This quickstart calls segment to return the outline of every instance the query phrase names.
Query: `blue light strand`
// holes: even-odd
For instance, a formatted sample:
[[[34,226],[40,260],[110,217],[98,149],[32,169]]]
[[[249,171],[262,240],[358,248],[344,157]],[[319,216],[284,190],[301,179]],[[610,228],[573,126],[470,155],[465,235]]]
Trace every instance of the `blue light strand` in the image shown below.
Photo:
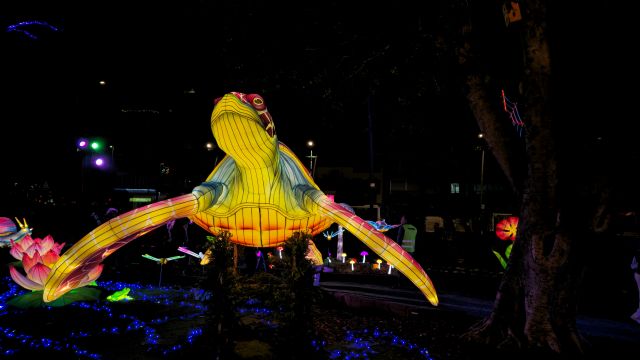
[[[25,21],[10,25],[7,27],[6,32],[16,32],[21,33],[27,36],[32,39],[37,39],[39,37],[22,28],[35,25],[40,26],[46,27],[55,32],[61,31],[58,28],[43,21],[31,20],[33,21]]]
[[[0,326],[0,343],[6,343],[5,339],[8,340],[12,340],[23,345],[23,348],[30,349],[48,349],[56,351],[66,351],[71,350],[77,355],[93,359],[100,359],[101,355],[84,349],[76,345],[66,344],[61,341],[45,338],[34,339],[33,336],[19,332],[14,329]],[[7,355],[13,355],[22,351],[16,348],[16,349],[0,347],[0,353]]]
[[[155,329],[142,320],[130,315],[116,313],[109,303],[97,303],[75,302],[67,306],[75,307],[100,313],[106,318],[124,320],[127,324],[115,326],[106,326],[93,333],[85,331],[73,331],[67,336],[63,336],[61,340],[56,340],[45,338],[34,340],[31,335],[22,334],[11,328],[0,328],[0,345],[6,343],[1,339],[19,339],[18,343],[33,349],[45,348],[55,351],[71,351],[80,356],[90,358],[100,358],[99,354],[93,353],[70,342],[76,339],[81,339],[101,334],[110,335],[120,335],[127,332],[142,331],[144,335],[144,343],[149,346],[146,351],[160,353],[165,355],[185,348],[186,344],[193,344],[198,337],[202,336],[203,332],[201,328],[195,328],[189,329],[184,339],[184,344],[178,344],[160,347],[160,337]],[[127,287],[135,290],[134,295],[137,300],[175,307],[185,308],[193,312],[176,317],[182,320],[202,316],[207,309],[205,305],[183,300],[189,297],[173,289],[144,286],[139,284],[131,284],[119,282],[101,282],[101,286],[108,290],[117,290]],[[24,291],[19,291],[20,288],[11,282],[5,276],[4,281],[10,289],[4,293],[0,294],[0,312],[0,316],[7,313],[6,301]],[[7,348],[0,346],[0,354],[11,355],[23,351],[19,348]],[[149,320],[150,324],[161,324],[173,320],[167,316]],[[162,290],[160,294],[154,296],[136,292],[146,289]],[[48,311],[57,311],[55,307],[44,307]],[[18,312],[23,310],[14,310]]]
[[[279,325],[266,317],[274,314],[273,310],[269,308],[260,306],[261,302],[257,299],[251,298],[246,300],[244,306],[240,306],[235,309],[242,316],[250,314],[256,315],[258,319],[270,329],[276,329]]]
[[[203,335],[203,329],[196,327],[188,330],[182,342],[177,344],[160,346],[160,336],[152,325],[158,325],[177,319],[184,320],[203,315],[208,307],[200,303],[187,301],[194,296],[188,291],[178,291],[174,289],[117,282],[101,282],[100,286],[106,289],[115,291],[127,287],[131,288],[135,299],[130,302],[139,301],[184,308],[191,312],[175,317],[163,316],[146,321],[117,311],[123,307],[113,307],[113,303],[98,303],[75,302],[68,305],[100,313],[106,318],[121,322],[117,326],[108,324],[94,333],[81,330],[74,331],[58,340],[44,338],[35,340],[32,336],[7,327],[0,327],[0,355],[13,355],[29,348],[43,348],[55,351],[72,351],[79,356],[98,360],[101,356],[70,342],[101,334],[108,335],[119,335],[136,332],[142,332],[147,352],[161,354],[165,356],[184,349],[193,344],[197,338]],[[329,351],[329,359],[368,359],[378,353],[377,349],[387,349],[391,347],[428,360],[432,360],[428,350],[397,335],[390,331],[382,331],[377,327],[373,329],[351,330],[346,332],[344,340],[339,344],[333,344],[332,347],[342,346],[342,348]],[[259,300],[251,298],[236,310],[242,315],[254,314],[265,324],[272,328],[278,327],[268,318],[274,314],[273,310],[263,306]],[[11,282],[7,282],[8,291],[0,295],[0,316],[7,313],[6,300],[20,293],[20,289]],[[316,351],[326,351],[328,346],[325,340],[314,340],[311,344]],[[142,290],[151,290],[163,290],[156,295],[147,295]],[[46,307],[46,311],[55,311],[60,308]],[[13,343],[13,347],[5,347],[9,343]]]
[[[329,359],[367,359],[379,353],[378,349],[388,349],[392,347],[405,352],[416,355],[427,360],[433,360],[430,355],[427,349],[405,339],[388,330],[382,331],[377,327],[373,329],[351,330],[346,332],[343,342],[345,344],[344,349],[336,349],[329,351]],[[326,349],[326,343],[314,340],[311,345],[318,351]]]

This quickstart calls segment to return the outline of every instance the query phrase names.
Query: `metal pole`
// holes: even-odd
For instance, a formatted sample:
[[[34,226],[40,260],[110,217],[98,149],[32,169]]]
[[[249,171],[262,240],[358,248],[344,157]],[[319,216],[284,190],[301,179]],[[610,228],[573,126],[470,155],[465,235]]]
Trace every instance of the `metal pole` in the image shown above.
[[[86,154],[83,153],[81,161],[81,194],[84,194],[85,190],[85,169],[86,163],[85,165],[86,159]]]
[[[314,165],[313,163],[312,175],[312,178],[315,178],[315,170],[317,166],[317,155],[316,155],[312,157],[313,161]]]
[[[483,200],[484,184],[484,170],[485,156],[485,152],[484,148],[482,148],[481,157],[481,162],[480,183],[480,208],[482,212],[485,208]]]
[[[310,150],[310,154],[311,155],[307,156],[310,160],[309,172],[312,178],[314,177],[315,172],[315,168],[314,164],[317,164],[317,160],[316,162],[317,156],[315,156],[314,157],[312,148],[313,144],[312,141],[309,141],[307,146],[309,146]]]
[[[336,258],[341,257],[343,252],[343,228],[340,224],[338,227],[338,232],[337,249]]]
[[[373,210],[373,205],[376,199],[375,186],[370,186],[376,184],[373,182],[374,160],[373,132],[373,106],[372,95],[369,95],[367,99],[368,113],[368,126],[369,148],[369,186],[370,184],[369,204],[370,212],[372,208]],[[379,217],[375,220],[380,220]]]
[[[481,161],[480,184],[480,235],[482,236],[484,233],[485,220],[484,222],[485,215],[484,217],[485,206],[483,198],[484,188],[484,172],[485,154],[485,150],[483,146],[481,154]]]

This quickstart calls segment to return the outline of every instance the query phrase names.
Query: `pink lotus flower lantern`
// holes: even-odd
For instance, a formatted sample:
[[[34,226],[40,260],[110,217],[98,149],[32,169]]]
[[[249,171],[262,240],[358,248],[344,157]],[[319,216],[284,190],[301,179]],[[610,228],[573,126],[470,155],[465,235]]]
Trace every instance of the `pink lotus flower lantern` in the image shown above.
[[[45,282],[53,265],[57,262],[60,257],[60,251],[66,243],[55,243],[52,237],[49,235],[43,239],[37,238],[34,239],[30,236],[26,236],[19,242],[12,242],[10,253],[13,257],[21,261],[25,272],[26,276],[19,272],[13,265],[9,265],[10,275],[15,282],[22,287],[29,290],[42,290]],[[85,286],[98,278],[102,271],[104,265],[100,264],[91,270],[83,280],[77,287]]]

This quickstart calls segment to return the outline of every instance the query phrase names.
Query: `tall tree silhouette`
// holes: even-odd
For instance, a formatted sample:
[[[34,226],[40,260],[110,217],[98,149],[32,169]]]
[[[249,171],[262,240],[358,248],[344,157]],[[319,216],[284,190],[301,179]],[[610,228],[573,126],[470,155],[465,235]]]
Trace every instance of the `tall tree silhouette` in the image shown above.
[[[604,180],[616,176],[601,166],[603,158],[595,154],[602,149],[595,142],[602,140],[589,125],[580,123],[575,101],[585,101],[570,92],[583,92],[573,80],[590,76],[587,72],[576,76],[567,65],[567,57],[582,61],[593,62],[597,53],[590,59],[569,53],[577,47],[573,41],[563,44],[569,38],[558,29],[567,21],[584,14],[572,14],[559,6],[553,6],[542,0],[528,0],[506,3],[519,5],[522,19],[503,28],[502,47],[516,51],[517,62],[508,69],[497,69],[495,54],[487,61],[488,54],[501,51],[499,47],[491,49],[482,22],[492,17],[502,16],[499,5],[478,4],[475,9],[465,1],[455,12],[461,29],[456,46],[458,61],[464,71],[467,100],[487,143],[520,202],[518,237],[497,293],[492,314],[464,334],[468,339],[501,346],[510,346],[563,354],[584,353],[584,344],[576,325],[576,320],[584,270],[595,233],[604,230],[602,218],[609,214],[608,189],[612,183]],[[501,88],[511,89],[519,100],[519,112],[525,123],[524,135],[519,138],[505,115],[500,92]],[[585,290],[587,294],[599,288],[596,284]],[[599,115],[597,106],[592,106],[593,116]],[[592,85],[589,90],[607,92]]]

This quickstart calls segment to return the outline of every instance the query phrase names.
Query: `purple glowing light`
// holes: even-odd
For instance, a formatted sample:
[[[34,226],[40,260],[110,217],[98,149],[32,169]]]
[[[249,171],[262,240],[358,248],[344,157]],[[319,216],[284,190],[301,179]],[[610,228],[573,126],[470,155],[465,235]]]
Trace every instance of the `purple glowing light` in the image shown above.
[[[100,167],[104,165],[104,159],[102,158],[97,158],[94,163],[95,163],[96,166]]]

